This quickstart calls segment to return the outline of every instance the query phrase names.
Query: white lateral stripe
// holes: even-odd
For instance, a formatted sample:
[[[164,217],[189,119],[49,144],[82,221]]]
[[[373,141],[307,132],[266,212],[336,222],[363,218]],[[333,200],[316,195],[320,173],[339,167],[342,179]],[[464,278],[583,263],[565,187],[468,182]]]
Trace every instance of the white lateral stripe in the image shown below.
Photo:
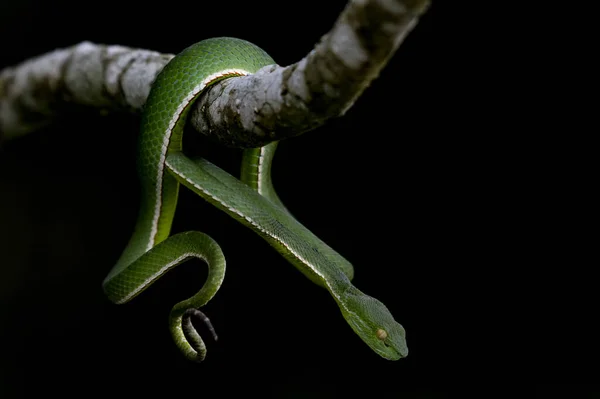
[[[208,85],[214,80],[227,75],[247,76],[251,72],[241,69],[234,69],[227,69],[216,72],[204,78],[198,85],[193,88],[179,105],[173,114],[163,138],[157,172],[156,199],[152,223],[150,236],[146,251],[150,250],[154,246],[156,235],[158,230],[158,226],[162,204],[162,185],[164,166],[166,155],[173,130],[182,113],[190,104],[193,99]]]
[[[205,258],[198,253],[188,252],[183,254],[173,261],[165,265],[156,273],[147,279],[135,289],[126,296],[117,302],[115,303],[120,304],[125,303],[138,294],[141,290],[145,288],[153,281],[157,279],[163,275],[169,269],[174,266],[181,262],[185,259],[189,257],[197,257],[203,260]]]
[[[263,194],[262,189],[262,185],[264,162],[264,156],[265,146],[261,147],[260,146],[258,161],[257,191],[262,195]]]
[[[220,199],[212,195],[176,170],[167,162],[165,162],[170,171],[176,174],[192,185],[200,191],[212,198],[228,209],[246,220],[259,230],[276,240],[288,250],[293,255],[300,261],[308,267],[315,273],[322,278],[322,279],[329,288],[331,293],[335,296],[346,310],[350,312],[339,296],[333,292],[333,289],[323,274],[321,273],[310,263],[278,237],[265,230],[251,218],[244,215],[234,208],[228,206]]]

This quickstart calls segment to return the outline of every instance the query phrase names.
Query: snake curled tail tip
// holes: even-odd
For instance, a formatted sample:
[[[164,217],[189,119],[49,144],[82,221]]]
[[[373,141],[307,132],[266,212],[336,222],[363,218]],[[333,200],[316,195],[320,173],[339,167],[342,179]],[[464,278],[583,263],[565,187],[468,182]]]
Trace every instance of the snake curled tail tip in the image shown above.
[[[194,319],[201,321],[207,327],[215,341],[217,341],[218,337],[210,320],[203,312],[195,308],[190,308],[185,311],[181,317],[181,331],[184,337],[180,337],[186,342],[177,342],[185,357],[196,362],[200,362],[204,361],[207,352],[205,344],[201,336],[191,320]]]
[[[190,308],[185,311],[183,315],[182,322],[182,326],[184,334],[189,341],[190,337],[188,335],[194,334],[192,333],[198,334],[196,329],[193,325],[191,319],[194,318],[201,321],[206,325],[210,332],[213,337],[214,341],[218,341],[218,337],[214,328],[210,320],[203,312],[198,309],[194,308]]]

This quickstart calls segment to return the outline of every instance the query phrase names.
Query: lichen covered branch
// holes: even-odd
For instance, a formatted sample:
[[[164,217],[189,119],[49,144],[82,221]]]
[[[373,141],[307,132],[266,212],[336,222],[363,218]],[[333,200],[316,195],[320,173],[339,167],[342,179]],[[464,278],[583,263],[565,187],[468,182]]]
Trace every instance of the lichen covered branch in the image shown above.
[[[342,115],[378,74],[429,5],[429,0],[351,0],[332,27],[311,52],[298,62],[285,67],[275,65],[269,66],[250,76],[228,79],[214,85],[196,103],[191,116],[191,123],[197,130],[226,145],[238,147],[254,147],[297,135],[320,126],[329,119]],[[0,137],[13,138],[27,133],[51,122],[58,116],[77,106],[86,106],[109,111],[140,111],[147,97],[154,78],[173,56],[146,50],[84,42],[69,48],[60,49],[26,61],[19,65],[0,71]]]

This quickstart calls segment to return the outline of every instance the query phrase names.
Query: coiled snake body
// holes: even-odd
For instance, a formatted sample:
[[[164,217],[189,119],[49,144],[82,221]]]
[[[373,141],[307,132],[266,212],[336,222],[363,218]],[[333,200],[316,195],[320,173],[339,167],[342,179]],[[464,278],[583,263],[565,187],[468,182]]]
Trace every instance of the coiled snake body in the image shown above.
[[[142,190],[140,210],[134,233],[119,260],[104,280],[103,287],[109,299],[116,303],[128,302],[168,271],[191,257],[203,259],[209,267],[208,279],[198,293],[174,306],[169,317],[170,330],[177,346],[188,359],[202,361],[206,354],[205,344],[191,322],[191,317],[198,317],[210,324],[199,308],[205,305],[217,292],[224,278],[225,258],[218,244],[207,235],[199,232],[185,232],[170,236],[180,183],[257,233],[311,280],[329,291],[352,329],[377,353],[386,359],[395,360],[407,355],[404,330],[381,302],[363,293],[352,285],[353,269],[351,264],[302,225],[283,206],[271,184],[270,167],[277,143],[244,151],[241,178],[237,179],[204,159],[191,160],[182,153],[182,133],[190,106],[208,86],[222,79],[251,74],[263,67],[275,63],[262,49],[246,41],[230,38],[215,38],[202,41],[187,48],[168,63],[154,82],[143,112],[138,155],[138,170]]]

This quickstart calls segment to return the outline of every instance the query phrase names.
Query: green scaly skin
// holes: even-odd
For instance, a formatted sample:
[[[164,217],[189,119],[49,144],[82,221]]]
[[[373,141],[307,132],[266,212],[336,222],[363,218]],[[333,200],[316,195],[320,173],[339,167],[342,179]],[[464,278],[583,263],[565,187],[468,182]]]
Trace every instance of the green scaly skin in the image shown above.
[[[175,305],[170,313],[169,326],[176,344],[188,359],[202,361],[206,354],[205,343],[186,318],[190,310],[204,306],[217,292],[224,278],[225,259],[219,245],[205,234],[197,232],[180,233],[169,237],[180,183],[184,185],[261,236],[285,258],[310,279],[330,292],[350,326],[375,352],[387,359],[396,360],[408,355],[404,330],[381,302],[363,293],[352,285],[353,266],[298,222],[285,207],[277,195],[271,182],[270,168],[277,143],[244,151],[240,181],[204,159],[191,160],[182,153],[182,132],[191,103],[211,84],[221,79],[250,74],[274,62],[263,50],[246,41],[230,38],[214,38],[194,44],[172,59],[158,76],[152,88],[143,112],[138,158],[138,167],[142,190],[142,201],[135,230],[121,257],[105,279],[103,287],[110,300],[116,303],[127,302],[144,290],[166,272],[190,257],[204,259],[209,269],[207,281],[196,295]]]

